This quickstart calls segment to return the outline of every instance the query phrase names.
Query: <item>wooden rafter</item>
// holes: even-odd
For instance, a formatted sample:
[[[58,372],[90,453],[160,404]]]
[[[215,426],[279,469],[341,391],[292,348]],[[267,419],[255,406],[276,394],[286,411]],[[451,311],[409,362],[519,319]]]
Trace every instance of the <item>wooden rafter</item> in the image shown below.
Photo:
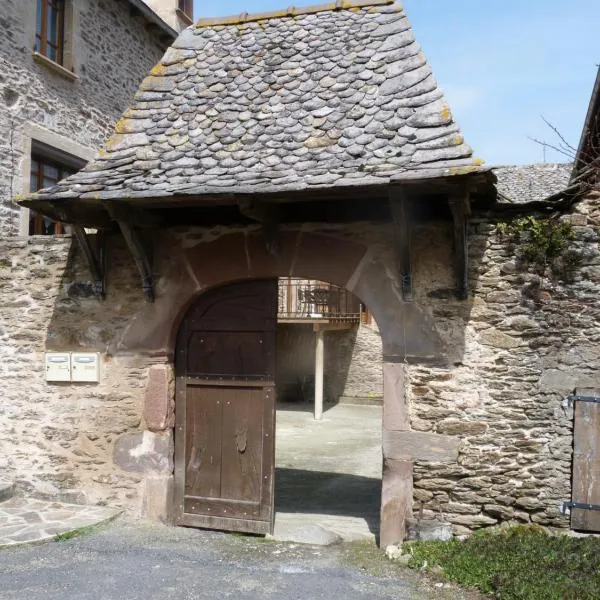
[[[458,188],[450,193],[449,200],[449,205],[453,216],[454,246],[454,265],[457,289],[457,297],[462,300],[467,299],[469,290],[468,273],[468,252],[467,229],[467,221],[471,211],[470,206],[470,194],[467,188]]]
[[[103,203],[107,208],[112,218],[118,221],[124,221],[138,228],[149,228],[151,229],[160,227],[163,223],[161,218],[144,209],[128,204],[122,201],[104,201]]]
[[[411,241],[411,227],[412,229],[411,201],[404,190],[398,186],[390,187],[389,194],[389,198],[390,206],[394,228],[394,247],[396,263],[401,284],[402,294],[404,300],[411,301],[413,297],[412,284]]]

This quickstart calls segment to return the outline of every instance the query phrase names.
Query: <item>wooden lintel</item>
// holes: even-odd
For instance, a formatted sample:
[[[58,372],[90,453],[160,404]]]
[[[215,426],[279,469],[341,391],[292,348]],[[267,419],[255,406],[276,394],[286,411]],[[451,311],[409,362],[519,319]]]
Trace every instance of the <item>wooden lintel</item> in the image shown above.
[[[123,221],[139,228],[159,228],[162,224],[162,219],[143,209],[131,205],[123,201],[107,201],[103,202],[112,218],[118,221]]]
[[[96,247],[94,248],[83,226],[75,224],[72,225],[73,232],[86,259],[93,281],[93,291],[95,295],[101,298],[105,298],[105,254],[104,239],[101,233],[96,233]]]
[[[265,247],[268,254],[276,257],[279,253],[279,210],[275,205],[269,204],[250,198],[245,198],[238,201],[239,210],[245,216],[260,223],[265,237]]]
[[[468,188],[458,188],[451,192],[449,198],[449,205],[452,213],[454,226],[454,265],[457,289],[457,297],[462,300],[466,299],[469,293],[468,270],[468,254],[467,225],[468,217],[470,214],[470,194]]]
[[[151,303],[155,298],[151,257],[138,231],[128,223],[124,221],[119,220],[117,221],[128,247],[133,257],[141,277],[144,295]]]
[[[395,256],[398,273],[401,283],[401,288],[403,299],[410,302],[413,298],[412,282],[411,245],[411,237],[412,221],[410,199],[400,187],[391,187],[389,193],[389,200],[394,229],[394,246]]]

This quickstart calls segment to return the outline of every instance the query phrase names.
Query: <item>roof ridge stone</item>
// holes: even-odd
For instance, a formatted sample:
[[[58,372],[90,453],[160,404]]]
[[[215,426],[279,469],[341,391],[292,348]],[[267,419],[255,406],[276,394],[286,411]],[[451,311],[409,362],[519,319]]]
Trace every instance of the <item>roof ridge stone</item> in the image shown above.
[[[332,2],[302,7],[296,7],[292,5],[284,9],[259,13],[249,13],[245,12],[240,14],[222,17],[218,17],[200,18],[193,27],[197,28],[243,24],[243,23],[312,14],[331,11],[348,10],[387,5],[398,4],[398,13],[404,10],[402,4],[396,0],[338,0]]]

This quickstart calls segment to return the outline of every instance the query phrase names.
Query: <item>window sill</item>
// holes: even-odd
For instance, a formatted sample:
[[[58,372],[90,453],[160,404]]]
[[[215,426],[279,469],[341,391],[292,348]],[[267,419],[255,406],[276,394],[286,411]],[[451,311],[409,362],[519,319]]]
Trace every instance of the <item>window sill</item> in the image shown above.
[[[70,71],[66,68],[45,56],[37,52],[33,52],[33,57],[34,61],[46,67],[65,78],[71,81],[75,81],[79,78],[76,74]]]
[[[181,9],[177,8],[176,11],[177,16],[188,25],[192,25],[194,22],[192,18],[188,14],[181,10]]]

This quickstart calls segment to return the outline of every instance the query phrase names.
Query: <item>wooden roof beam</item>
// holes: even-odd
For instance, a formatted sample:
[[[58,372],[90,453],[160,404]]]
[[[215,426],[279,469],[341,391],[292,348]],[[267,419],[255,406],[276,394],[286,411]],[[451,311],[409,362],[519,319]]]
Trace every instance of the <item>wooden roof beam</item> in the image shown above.
[[[389,189],[389,200],[394,230],[394,251],[399,279],[400,279],[402,296],[405,301],[413,301],[412,278],[411,247],[412,213],[411,200],[405,189],[399,186],[391,186]]]
[[[468,217],[471,213],[470,191],[467,187],[458,186],[449,194],[449,204],[453,218],[454,248],[454,266],[457,289],[457,295],[458,299],[463,300],[467,299],[469,291],[468,272],[468,254],[467,225]]]

